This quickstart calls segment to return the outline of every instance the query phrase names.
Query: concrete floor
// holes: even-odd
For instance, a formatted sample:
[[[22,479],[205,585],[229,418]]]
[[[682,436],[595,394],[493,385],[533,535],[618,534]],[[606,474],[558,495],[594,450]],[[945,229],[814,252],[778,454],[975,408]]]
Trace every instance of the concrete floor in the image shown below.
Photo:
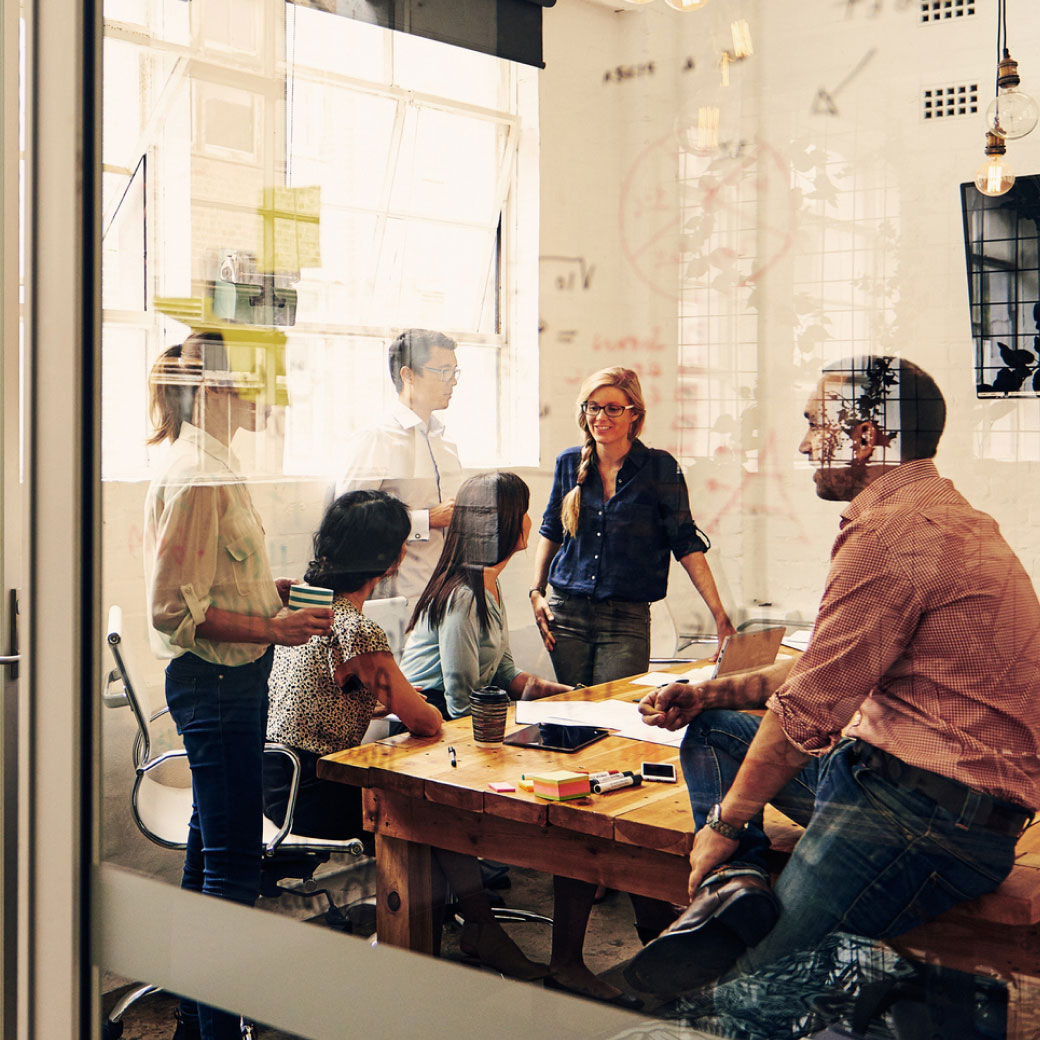
[[[626,988],[618,970],[641,946],[634,930],[632,905],[626,895],[610,892],[604,901],[594,906],[585,943],[586,962],[593,971],[603,975],[620,988]],[[124,1018],[123,1040],[170,1040],[175,1028],[174,1012],[176,999],[166,994],[156,994],[146,998],[132,1008]],[[550,876],[518,868],[510,868],[510,889],[492,893],[495,899],[506,905],[535,911],[552,916],[552,881]],[[537,923],[506,925],[511,935],[532,960],[548,962],[551,928]],[[458,948],[458,928],[451,924],[444,930],[441,957],[467,964],[468,970],[481,970],[463,957]],[[103,1008],[106,1014],[133,984],[109,975],[105,980]],[[300,1040],[295,1036],[270,1027],[260,1026],[257,1035],[264,1040]],[[652,998],[646,997],[648,1008],[652,1006]],[[301,901],[301,908],[310,905]]]

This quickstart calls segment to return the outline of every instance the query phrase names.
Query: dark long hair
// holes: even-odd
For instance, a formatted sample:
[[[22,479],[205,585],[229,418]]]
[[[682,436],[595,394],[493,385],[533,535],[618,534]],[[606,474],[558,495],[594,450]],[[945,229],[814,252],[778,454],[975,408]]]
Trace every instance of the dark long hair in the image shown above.
[[[329,506],[314,537],[314,556],[304,576],[308,584],[332,589],[336,593],[356,591],[371,579],[382,577],[397,561],[411,526],[408,510],[401,501],[386,492],[375,490],[357,490],[342,495]]]
[[[523,519],[529,507],[530,489],[519,476],[510,472],[493,472],[478,475],[466,480],[459,490],[441,554],[432,577],[417,602],[408,626],[409,632],[425,613],[430,627],[438,627],[443,620],[451,597],[462,585],[469,588],[473,595],[481,628],[486,631],[489,619],[483,575],[484,568],[500,563],[514,551],[523,531]]]

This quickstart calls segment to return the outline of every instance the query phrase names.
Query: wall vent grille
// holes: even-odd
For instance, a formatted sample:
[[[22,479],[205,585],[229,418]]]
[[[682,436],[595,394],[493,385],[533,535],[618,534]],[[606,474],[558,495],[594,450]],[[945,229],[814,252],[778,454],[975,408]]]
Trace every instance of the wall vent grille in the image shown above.
[[[976,0],[920,0],[920,21],[927,23],[975,15]]]
[[[978,83],[965,83],[946,86],[925,88],[922,92],[922,116],[924,120],[946,119],[978,114]]]

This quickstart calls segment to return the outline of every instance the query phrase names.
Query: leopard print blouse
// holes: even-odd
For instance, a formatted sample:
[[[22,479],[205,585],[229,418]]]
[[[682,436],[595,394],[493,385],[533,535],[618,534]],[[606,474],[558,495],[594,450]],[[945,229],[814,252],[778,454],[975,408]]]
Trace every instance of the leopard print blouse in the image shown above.
[[[323,756],[359,744],[369,724],[377,695],[361,685],[346,692],[336,685],[334,675],[340,664],[360,655],[373,652],[391,652],[384,632],[375,622],[361,613],[342,593],[333,602],[333,624],[329,636],[312,636],[306,644],[292,647],[276,646],[269,686],[270,700],[267,737]]]

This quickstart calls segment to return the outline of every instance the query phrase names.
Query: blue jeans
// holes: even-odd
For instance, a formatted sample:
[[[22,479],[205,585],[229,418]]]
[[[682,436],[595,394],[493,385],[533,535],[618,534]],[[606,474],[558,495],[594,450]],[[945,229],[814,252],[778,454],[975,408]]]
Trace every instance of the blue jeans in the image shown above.
[[[589,686],[643,672],[648,668],[650,652],[650,616],[648,603],[636,603],[613,599],[596,602],[585,596],[572,596],[554,589],[549,599],[549,606],[554,616],[552,627],[555,643],[551,656],[557,680],[568,685],[582,684]]]
[[[262,827],[262,765],[267,713],[267,681],[274,653],[270,648],[258,661],[239,667],[217,666],[188,653],[172,660],[166,669],[166,696],[171,715],[184,744],[191,770],[193,801],[181,887],[251,906],[260,891]],[[181,1015],[188,1020],[197,1015],[203,1040],[241,1040],[239,1016],[187,1000],[181,1003]]]
[[[813,951],[830,933],[843,932],[879,939],[895,937],[939,915],[956,904],[994,890],[1012,869],[1017,838],[979,825],[958,826],[959,817],[920,792],[895,784],[857,760],[852,740],[843,740],[828,754],[811,760],[772,800],[772,804],[806,828],[775,886],[782,912],[776,926],[759,944],[745,952],[727,978],[757,972],[781,958]],[[697,827],[703,826],[707,812],[729,788],[759,725],[759,718],[738,712],[718,710],[705,712],[690,723],[680,754]],[[769,845],[758,817],[748,828],[726,868],[753,869],[768,876],[763,856]]]

